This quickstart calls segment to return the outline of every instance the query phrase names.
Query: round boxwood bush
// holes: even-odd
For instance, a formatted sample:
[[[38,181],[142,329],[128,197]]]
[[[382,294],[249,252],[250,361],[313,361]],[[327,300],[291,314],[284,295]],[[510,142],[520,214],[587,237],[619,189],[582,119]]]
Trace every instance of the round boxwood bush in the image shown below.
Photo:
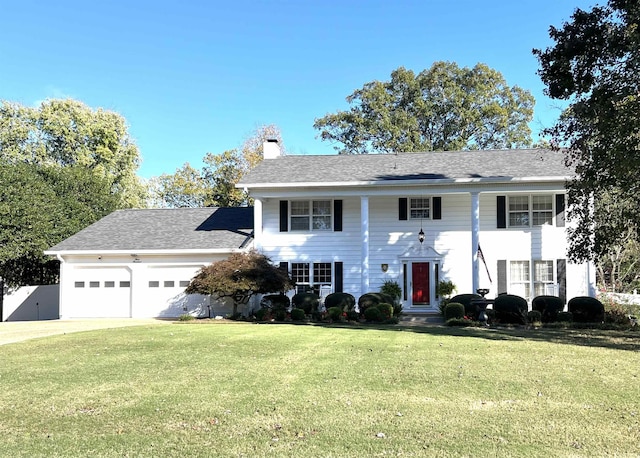
[[[460,294],[455,296],[450,299],[449,303],[453,302],[462,304],[464,307],[464,315],[462,316],[467,316],[471,318],[476,319],[478,314],[478,311],[475,304],[472,304],[472,301],[482,299],[482,296],[475,294]]]
[[[266,319],[265,318],[269,312],[269,309],[264,307],[259,309],[254,312],[254,315],[257,321],[263,321]]]
[[[371,305],[366,308],[364,312],[364,316],[367,322],[382,322],[385,318],[383,312],[379,309],[377,305]]]
[[[497,296],[493,307],[495,315],[495,320],[501,323],[508,324],[526,324],[527,322],[528,304],[526,300],[519,296],[507,294]]]
[[[390,319],[394,314],[394,307],[392,304],[388,303],[379,303],[377,307],[381,312],[383,315],[385,319]]]
[[[463,304],[456,302],[449,302],[445,308],[445,313],[444,317],[447,321],[453,318],[457,318],[462,319],[465,315],[465,308]]]
[[[557,321],[558,313],[564,309],[564,305],[562,299],[556,296],[544,295],[535,297],[532,301],[532,310],[537,311],[541,313],[542,321],[544,323],[548,323]]]
[[[304,320],[306,315],[304,310],[300,308],[293,308],[291,311],[291,319],[294,321],[300,321]]]
[[[341,307],[331,307],[327,309],[327,311],[328,317],[333,321],[341,321],[343,313],[344,313]]]
[[[558,322],[569,322],[569,323],[573,321],[573,314],[570,312],[564,312],[564,311],[558,313]]]
[[[384,293],[374,292],[366,293],[359,297],[358,301],[358,305],[360,313],[363,314],[365,313],[367,308],[382,303],[393,303],[393,298]]]
[[[327,309],[333,307],[337,307],[341,308],[344,312],[348,312],[355,309],[356,302],[354,296],[348,293],[340,292],[336,292],[328,295],[325,299],[324,305]]]
[[[284,310],[289,308],[291,304],[289,297],[283,294],[275,294],[263,296],[260,302],[261,307],[273,310],[282,309]]]
[[[316,293],[306,292],[304,293],[298,293],[292,297],[292,303],[294,307],[303,309],[305,312],[305,314],[310,314],[318,310],[319,302],[319,297]]]
[[[598,300],[592,297],[586,296],[579,296],[571,299],[568,303],[568,311],[572,313],[574,322],[587,323],[600,323],[604,321],[604,305]]]
[[[542,321],[542,315],[540,311],[536,310],[532,310],[528,312],[527,316],[529,323],[541,323]]]

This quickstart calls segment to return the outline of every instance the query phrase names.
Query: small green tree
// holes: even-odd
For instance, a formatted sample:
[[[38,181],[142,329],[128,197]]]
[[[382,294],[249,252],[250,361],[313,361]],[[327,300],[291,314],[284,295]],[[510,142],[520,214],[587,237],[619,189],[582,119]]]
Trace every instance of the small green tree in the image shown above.
[[[187,294],[196,294],[214,295],[220,298],[231,298],[233,302],[233,315],[237,315],[238,305],[245,305],[253,295],[262,294],[289,290],[296,286],[287,271],[272,264],[269,258],[255,251],[244,253],[234,253],[224,260],[218,261],[202,268],[191,281],[186,290]]]

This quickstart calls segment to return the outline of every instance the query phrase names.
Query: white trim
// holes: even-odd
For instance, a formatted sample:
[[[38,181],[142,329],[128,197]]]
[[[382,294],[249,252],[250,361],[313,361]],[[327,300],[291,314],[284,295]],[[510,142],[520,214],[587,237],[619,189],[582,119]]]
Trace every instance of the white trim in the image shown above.
[[[59,257],[59,256],[78,255],[130,255],[134,254],[141,255],[162,255],[185,254],[226,254],[247,252],[247,249],[180,249],[158,250],[140,250],[136,249],[122,250],[111,250],[107,249],[97,250],[76,250],[44,251],[44,254]]]
[[[369,200],[368,196],[361,196],[361,239],[362,243],[361,248],[361,292],[363,294],[369,291],[369,234]]]

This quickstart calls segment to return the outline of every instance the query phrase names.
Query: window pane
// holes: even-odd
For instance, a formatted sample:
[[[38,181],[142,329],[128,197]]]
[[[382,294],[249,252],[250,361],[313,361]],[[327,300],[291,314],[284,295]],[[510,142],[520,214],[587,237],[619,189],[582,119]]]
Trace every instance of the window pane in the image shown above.
[[[410,198],[410,219],[428,219],[430,216],[430,198]]]
[[[328,216],[314,216],[313,219],[313,229],[316,230],[330,230],[331,228],[331,217],[330,215]]]
[[[292,201],[291,204],[291,215],[294,216],[309,215],[309,202],[307,201]]]
[[[179,282],[179,286],[182,287],[188,287],[190,283],[191,282],[187,280],[183,280]]]
[[[517,213],[509,213],[509,227],[529,227],[529,212],[519,212]]]
[[[534,281],[539,282],[553,282],[553,261],[534,261]]]
[[[528,196],[509,196],[509,211],[521,211],[525,210],[528,211]]]
[[[92,288],[98,288],[100,284],[100,282],[98,281],[90,281],[89,283],[89,287]]]
[[[166,287],[173,287],[175,286],[175,282],[173,281],[164,281],[163,286]]]
[[[529,261],[513,261],[510,263],[511,277],[511,281],[514,282],[524,282],[524,281],[528,282],[530,277],[529,266]]]
[[[303,217],[291,217],[291,230],[309,230],[309,219],[308,215]]]
[[[314,263],[313,268],[313,280],[314,284],[322,283],[325,284],[331,284],[331,263]]]
[[[552,211],[552,195],[546,195],[542,196],[532,196],[532,207],[534,211],[539,210],[545,210]]]
[[[292,279],[297,283],[309,283],[309,263],[292,263]]]
[[[331,201],[313,201],[313,215],[331,215]]]
[[[105,281],[104,283],[104,287],[107,288],[111,288],[115,287],[115,282],[113,281]]]
[[[149,281],[148,285],[149,285],[150,288],[155,288],[159,287],[159,281]]]
[[[79,288],[84,288],[85,286],[85,282],[83,281],[77,281],[74,283],[74,287]]]

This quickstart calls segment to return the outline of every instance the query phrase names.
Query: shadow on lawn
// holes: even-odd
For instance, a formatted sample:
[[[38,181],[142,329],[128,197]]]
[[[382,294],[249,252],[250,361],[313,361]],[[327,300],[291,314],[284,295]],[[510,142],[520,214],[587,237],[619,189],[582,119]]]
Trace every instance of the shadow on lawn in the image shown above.
[[[543,329],[507,328],[489,328],[455,327],[424,325],[426,326],[414,325],[409,326],[399,325],[378,325],[368,324],[355,326],[336,324],[314,323],[317,326],[357,331],[376,330],[382,330],[392,332],[409,332],[439,336],[458,336],[492,340],[519,341],[528,340],[549,342],[561,344],[608,348],[617,350],[640,351],[640,331],[623,331],[588,329]]]

